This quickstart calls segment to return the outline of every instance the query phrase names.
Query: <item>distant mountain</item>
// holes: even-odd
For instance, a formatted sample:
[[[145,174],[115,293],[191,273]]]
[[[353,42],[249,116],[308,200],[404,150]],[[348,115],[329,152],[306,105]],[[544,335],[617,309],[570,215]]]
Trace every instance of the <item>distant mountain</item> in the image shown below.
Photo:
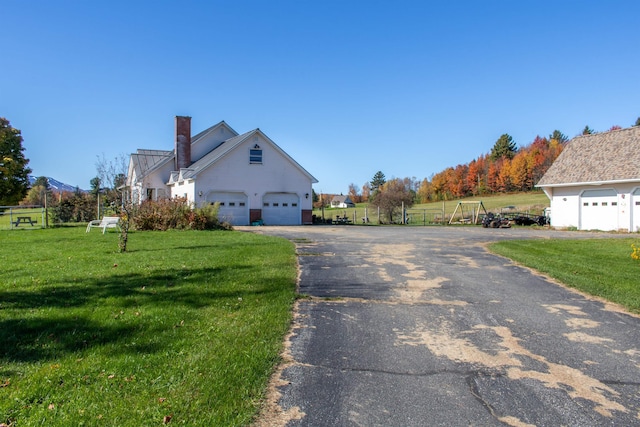
[[[71,185],[63,183],[51,177],[47,177],[48,179],[51,190],[59,192],[72,192],[76,190],[76,186]],[[36,177],[30,175],[29,180],[31,186],[36,182]],[[85,190],[80,190],[83,191]]]

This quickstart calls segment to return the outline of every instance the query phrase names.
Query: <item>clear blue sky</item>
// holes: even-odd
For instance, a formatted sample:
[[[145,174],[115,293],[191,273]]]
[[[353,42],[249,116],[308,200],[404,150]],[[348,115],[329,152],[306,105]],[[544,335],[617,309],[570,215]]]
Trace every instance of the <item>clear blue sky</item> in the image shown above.
[[[360,187],[379,170],[389,177],[426,179],[449,166],[467,163],[490,149],[503,132],[510,134],[518,145],[527,145],[538,135],[547,136],[556,128],[572,138],[587,125],[600,132],[614,125],[631,126],[640,115],[640,1],[608,1],[348,1],[273,0],[269,1],[135,1],[1,0],[0,113],[22,132],[26,155],[35,176],[47,176],[87,189],[99,155],[111,159],[139,148],[173,149],[174,115],[191,115],[194,134],[224,119],[240,134],[258,127],[319,180],[315,192],[347,193],[350,182]]]

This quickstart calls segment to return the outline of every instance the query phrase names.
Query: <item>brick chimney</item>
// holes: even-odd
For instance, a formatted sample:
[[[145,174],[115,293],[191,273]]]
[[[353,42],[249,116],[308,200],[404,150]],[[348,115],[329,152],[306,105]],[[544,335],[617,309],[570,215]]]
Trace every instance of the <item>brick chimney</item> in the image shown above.
[[[183,168],[188,168],[191,164],[191,117],[185,116],[176,116],[175,119],[176,136],[175,143],[175,170],[177,171]]]

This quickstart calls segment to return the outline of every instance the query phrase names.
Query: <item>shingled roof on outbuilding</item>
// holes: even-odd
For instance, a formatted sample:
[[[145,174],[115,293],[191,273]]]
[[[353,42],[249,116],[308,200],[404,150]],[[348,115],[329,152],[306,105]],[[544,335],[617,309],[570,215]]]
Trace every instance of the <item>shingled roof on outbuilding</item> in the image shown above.
[[[547,187],[568,186],[582,184],[599,184],[626,181],[640,181],[640,126],[633,127],[595,134],[578,136],[569,141],[562,152],[537,184],[536,187]]]

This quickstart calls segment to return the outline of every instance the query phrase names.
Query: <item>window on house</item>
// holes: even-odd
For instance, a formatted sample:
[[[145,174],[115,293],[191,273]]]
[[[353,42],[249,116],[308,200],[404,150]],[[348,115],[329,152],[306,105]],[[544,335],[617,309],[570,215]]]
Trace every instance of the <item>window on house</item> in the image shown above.
[[[245,202],[239,202],[239,206],[244,207],[246,205]]]
[[[590,204],[587,202],[583,202],[583,206],[587,206]]]
[[[640,206],[640,201],[636,201],[635,204],[636,206]]]
[[[288,203],[282,203],[284,204],[281,206],[286,207],[288,206]]]
[[[617,202],[612,202],[612,206],[617,206]]]
[[[292,207],[296,207],[299,205],[296,203],[292,203]]]
[[[592,206],[598,206],[598,202],[592,202]]]
[[[268,202],[264,202],[266,203],[263,203],[263,207],[269,207],[269,203]]]
[[[277,203],[273,203],[272,205],[273,207],[277,207],[280,205]]]
[[[235,206],[235,202],[229,202],[229,206],[232,207],[230,206]]]
[[[253,148],[250,149],[250,164],[262,164],[262,150],[258,144],[255,144]]]
[[[602,202],[601,206],[608,206],[608,202]]]

